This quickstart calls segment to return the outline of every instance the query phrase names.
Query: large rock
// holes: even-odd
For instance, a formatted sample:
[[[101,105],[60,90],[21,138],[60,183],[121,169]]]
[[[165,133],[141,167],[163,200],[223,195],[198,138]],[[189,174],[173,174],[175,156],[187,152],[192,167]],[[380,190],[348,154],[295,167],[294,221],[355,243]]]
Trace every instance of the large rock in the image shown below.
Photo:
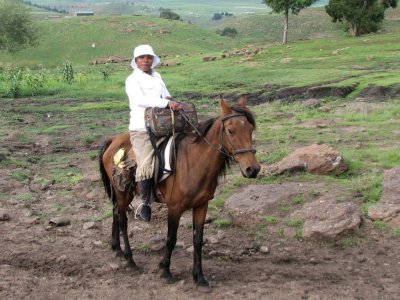
[[[361,220],[359,208],[358,206],[352,203],[338,203],[333,200],[326,200],[321,199],[319,200],[305,204],[303,208],[291,214],[291,218],[303,220],[305,221],[303,227],[303,238],[307,239],[326,240],[334,240],[352,231],[360,226]]]
[[[392,169],[385,171],[384,175],[383,184],[383,190],[381,198],[379,203],[373,205],[368,208],[368,216],[371,220],[376,221],[376,220],[385,221],[391,226],[396,228],[400,227],[400,166]]]
[[[256,185],[251,185],[242,190],[235,193],[225,201],[225,207],[230,211],[233,218],[233,222],[236,224],[246,224],[267,215],[276,210],[280,203],[290,202],[295,196],[302,194],[306,194],[309,190],[318,189],[317,184],[289,183],[284,183],[282,184]]]
[[[380,201],[383,203],[388,203],[399,204],[400,206],[400,167],[397,167],[392,169],[388,170],[385,171],[384,175],[382,196]]]
[[[305,170],[314,174],[329,174],[327,173],[340,174],[347,170],[347,165],[337,151],[336,151],[327,145],[322,145],[314,144],[306,147],[299,148],[280,161],[267,167],[267,172],[272,175],[279,175],[287,171],[290,172],[301,170]]]

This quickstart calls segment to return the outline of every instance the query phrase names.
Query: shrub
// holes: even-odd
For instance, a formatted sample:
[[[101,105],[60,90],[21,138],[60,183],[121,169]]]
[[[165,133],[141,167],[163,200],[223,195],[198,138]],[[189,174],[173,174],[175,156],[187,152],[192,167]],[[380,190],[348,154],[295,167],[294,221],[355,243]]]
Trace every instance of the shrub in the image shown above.
[[[220,35],[222,36],[235,37],[238,33],[236,29],[232,27],[225,27],[221,33]]]
[[[173,20],[179,20],[181,19],[179,14],[176,13],[169,10],[165,10],[160,13],[160,18],[168,19]]]

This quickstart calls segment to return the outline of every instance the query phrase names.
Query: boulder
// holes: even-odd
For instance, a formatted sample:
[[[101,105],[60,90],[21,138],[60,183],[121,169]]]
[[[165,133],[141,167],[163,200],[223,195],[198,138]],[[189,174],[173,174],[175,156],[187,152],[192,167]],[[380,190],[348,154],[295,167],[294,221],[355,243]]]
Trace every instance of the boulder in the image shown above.
[[[297,219],[305,221],[303,227],[303,238],[307,239],[324,240],[334,240],[356,229],[360,226],[361,222],[359,207],[355,204],[347,202],[341,203],[337,203],[336,201],[319,199],[320,200],[305,204],[303,208],[291,214],[291,218]]]
[[[340,174],[347,170],[347,165],[337,151],[336,151],[327,145],[322,145],[314,144],[309,146],[297,149],[282,160],[267,167],[267,172],[272,175],[279,175],[285,172],[292,172],[300,170],[304,170],[314,174],[319,174],[319,175],[332,173],[335,174]]]
[[[388,222],[389,226],[396,228],[400,227],[400,167],[397,167],[392,169],[384,171],[383,188],[382,195],[379,203],[372,205],[368,208],[368,216],[371,220],[376,221],[376,220]]]

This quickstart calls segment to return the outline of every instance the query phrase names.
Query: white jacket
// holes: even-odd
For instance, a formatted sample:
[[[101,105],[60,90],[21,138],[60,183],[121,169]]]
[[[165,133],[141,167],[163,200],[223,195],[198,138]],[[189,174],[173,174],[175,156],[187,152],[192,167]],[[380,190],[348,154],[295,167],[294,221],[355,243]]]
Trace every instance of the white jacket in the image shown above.
[[[169,99],[164,99],[170,95],[159,73],[153,70],[151,75],[147,74],[139,69],[135,69],[131,75],[129,75],[125,82],[126,92],[129,98],[130,116],[129,131],[146,131],[145,124],[144,115],[146,107],[158,107],[163,108],[167,106]]]

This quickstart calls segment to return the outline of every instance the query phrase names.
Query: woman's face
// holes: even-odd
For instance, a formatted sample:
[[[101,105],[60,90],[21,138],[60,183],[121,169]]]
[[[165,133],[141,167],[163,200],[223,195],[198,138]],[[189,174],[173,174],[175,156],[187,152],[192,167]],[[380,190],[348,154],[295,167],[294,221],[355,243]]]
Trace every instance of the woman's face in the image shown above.
[[[150,55],[141,55],[143,56],[138,56],[135,60],[137,65],[140,70],[146,73],[151,73],[151,69],[153,62],[154,57]]]

